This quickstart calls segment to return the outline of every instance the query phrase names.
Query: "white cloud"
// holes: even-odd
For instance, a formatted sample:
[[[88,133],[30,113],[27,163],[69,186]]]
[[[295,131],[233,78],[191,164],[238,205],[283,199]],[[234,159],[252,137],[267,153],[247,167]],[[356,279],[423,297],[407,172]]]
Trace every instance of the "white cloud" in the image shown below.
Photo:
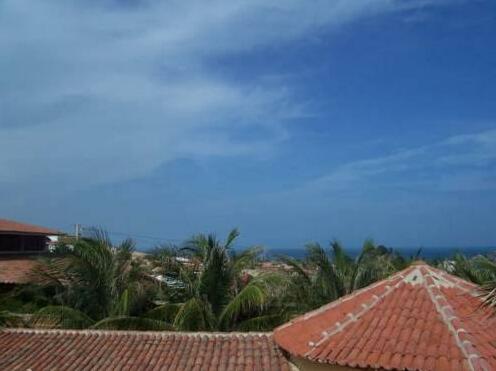
[[[487,167],[496,165],[496,130],[488,130],[474,134],[453,136],[433,144],[399,151],[390,155],[347,163],[340,166],[330,173],[314,180],[303,186],[304,190],[336,191],[365,189],[378,186],[387,189],[397,188],[404,189],[421,188],[440,191],[458,191],[492,189],[496,189],[496,179],[487,172]]]
[[[333,28],[366,16],[423,5],[426,1],[362,0],[342,0],[309,2],[292,0],[284,2],[263,0],[202,2],[198,1],[137,2],[136,6],[123,5],[118,2],[7,0],[0,5],[0,182],[25,182],[39,175],[50,173],[49,180],[88,185],[139,177],[150,172],[161,164],[179,157],[233,155],[270,152],[274,145],[286,137],[284,121],[304,113],[292,97],[291,89],[282,82],[268,83],[264,78],[247,83],[229,81],[207,66],[210,57],[276,45],[313,34],[323,28]],[[242,142],[233,138],[244,127],[263,128],[264,138]]]

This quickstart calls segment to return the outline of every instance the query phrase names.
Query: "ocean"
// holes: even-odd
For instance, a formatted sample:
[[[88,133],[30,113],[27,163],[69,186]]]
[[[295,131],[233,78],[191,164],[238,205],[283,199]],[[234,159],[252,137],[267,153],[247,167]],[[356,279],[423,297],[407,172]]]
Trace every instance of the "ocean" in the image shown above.
[[[491,254],[496,253],[496,247],[459,247],[455,248],[447,247],[401,247],[399,248],[394,248],[394,250],[401,254],[404,258],[415,257],[420,248],[419,259],[429,260],[436,259],[448,258],[457,253],[461,253],[469,257],[481,254]],[[265,254],[268,259],[283,255],[299,259],[304,258],[306,252],[304,248],[275,248],[271,249],[266,249]],[[361,249],[357,249],[347,248],[346,251],[350,256],[355,257],[360,253]]]

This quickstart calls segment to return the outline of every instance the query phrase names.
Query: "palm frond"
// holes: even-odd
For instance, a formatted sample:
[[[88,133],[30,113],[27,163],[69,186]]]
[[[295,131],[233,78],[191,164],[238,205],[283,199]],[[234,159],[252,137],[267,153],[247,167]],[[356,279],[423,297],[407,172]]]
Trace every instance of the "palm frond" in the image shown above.
[[[191,237],[184,245],[179,251],[185,251],[202,260],[205,260],[209,255],[212,248],[219,245],[218,241],[216,239],[215,235],[211,234],[207,235],[202,234],[198,234]]]
[[[33,281],[41,285],[48,286],[56,286],[63,287],[72,278],[66,274],[70,261],[66,259],[58,257],[53,258],[44,258],[40,259],[40,264],[36,265],[33,269],[31,273],[31,277]]]
[[[233,246],[232,245],[239,236],[240,234],[238,229],[236,228],[235,228],[230,231],[226,240],[224,244],[224,248],[229,249]]]
[[[164,331],[173,329],[171,325],[163,321],[147,318],[136,317],[130,316],[117,316],[105,318],[94,324],[91,328],[101,330],[121,330],[144,331]]]
[[[333,263],[338,271],[345,271],[349,268],[348,267],[352,260],[345,252],[345,251],[340,242],[336,240],[334,240],[331,244],[331,248],[333,255]]]
[[[472,259],[474,265],[480,270],[481,270],[486,277],[486,280],[490,280],[492,278],[496,278],[496,263],[493,261],[484,256],[477,256]]]
[[[246,286],[230,301],[221,314],[219,320],[222,327],[228,327],[230,323],[234,322],[239,316],[251,310],[261,310],[266,302],[267,300],[267,294],[262,285],[254,284],[253,281]]]
[[[315,278],[314,286],[317,295],[319,295],[321,301],[326,302],[337,299],[345,294],[345,289],[342,275],[339,275],[339,272],[331,262],[328,257],[324,249],[318,243],[306,244],[307,254],[307,258],[311,264],[312,264],[318,269]],[[338,250],[339,245],[333,243],[333,248]]]
[[[492,280],[483,284],[481,288],[481,292],[480,296],[482,301],[483,306],[490,309],[494,317],[496,314],[496,280]]]
[[[278,259],[283,263],[289,266],[294,273],[295,273],[304,280],[307,284],[311,284],[311,278],[309,274],[297,260],[293,258],[285,256],[280,256]]]
[[[177,314],[181,308],[182,304],[178,303],[168,303],[156,307],[150,310],[144,314],[144,317],[157,320],[163,321],[169,323],[173,323]]]
[[[61,303],[86,313],[92,318],[99,319],[114,315],[130,315],[133,309],[146,304],[146,290],[151,290],[155,284],[150,278],[150,274],[142,262],[133,258],[132,254],[135,246],[133,240],[127,239],[114,248],[106,232],[100,229],[91,229],[89,235],[77,241],[71,241],[72,247],[65,250],[62,257],[51,260],[51,264],[47,264],[42,276],[45,281],[45,286],[56,285],[61,293]]]
[[[173,325],[175,329],[182,331],[188,331],[211,330],[215,328],[216,321],[211,309],[209,303],[194,297],[182,304],[176,315]]]
[[[3,327],[15,328],[20,327],[29,327],[29,321],[27,320],[26,315],[11,312],[9,311],[4,310],[0,311],[0,329]]]
[[[131,304],[130,291],[129,289],[125,289],[122,293],[120,297],[112,311],[113,316],[125,316],[129,315],[130,309]]]
[[[227,329],[237,319],[244,315],[244,316],[248,316],[253,313],[257,313],[263,310],[270,300],[274,297],[276,292],[284,292],[284,286],[287,282],[282,275],[276,274],[267,274],[256,278],[251,281],[232,299],[231,299],[222,312],[219,317],[219,323],[222,328]]]
[[[476,265],[473,260],[466,258],[463,254],[457,253],[453,258],[453,271],[452,273],[460,277],[480,285],[487,281],[490,278],[484,270],[479,269]]]
[[[375,244],[373,240],[369,238],[365,240],[362,246],[362,250],[357,260],[359,262],[365,258],[370,255],[374,255],[376,252],[376,248]]]
[[[229,290],[233,282],[233,275],[232,266],[227,255],[226,250],[220,247],[216,247],[211,250],[208,258],[205,263],[199,278],[199,290],[200,296],[205,298],[210,304],[215,315],[219,314],[223,306],[228,302]]]
[[[241,253],[237,254],[233,254],[233,268],[234,272],[239,273],[244,269],[252,267],[258,260],[258,259],[263,252],[263,247],[259,246],[256,246],[245,249]]]
[[[240,331],[269,331],[273,329],[277,326],[289,319],[285,313],[277,313],[273,314],[266,314],[255,317],[242,321],[236,325],[236,329]]]
[[[84,237],[82,240],[96,241],[99,244],[104,245],[108,247],[112,247],[112,243],[108,233],[106,230],[100,227],[91,227],[89,228],[85,228],[85,232],[86,232]]]
[[[30,324],[32,327],[39,328],[52,328],[75,329],[82,329],[87,328],[94,324],[94,321],[84,313],[72,308],[64,306],[48,306],[39,310],[31,317]]]

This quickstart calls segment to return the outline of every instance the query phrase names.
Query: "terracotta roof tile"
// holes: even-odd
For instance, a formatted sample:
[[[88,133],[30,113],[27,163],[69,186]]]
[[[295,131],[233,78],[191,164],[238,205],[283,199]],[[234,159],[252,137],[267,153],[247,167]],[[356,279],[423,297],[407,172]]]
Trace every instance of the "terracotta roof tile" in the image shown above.
[[[23,233],[35,234],[48,235],[58,235],[62,234],[62,233],[54,229],[47,228],[35,225],[28,224],[6,219],[0,219],[0,233],[12,232]]]
[[[424,264],[416,264],[393,276],[302,316],[274,330],[274,340],[279,346],[294,356],[306,358],[313,361],[352,367],[404,370],[485,370],[496,369],[496,332],[487,330],[494,327],[496,320],[489,317],[488,312],[480,308],[481,301],[477,296],[477,286]]]
[[[274,370],[289,371],[288,362],[274,343],[270,334],[262,333],[187,333],[153,332],[42,330],[5,330],[0,332],[0,370],[20,369],[43,370],[52,369],[75,370],[209,370]]]
[[[39,263],[36,259],[27,257],[11,258],[0,258],[0,283],[17,284],[22,284],[26,283],[31,282],[33,278],[32,273],[34,268],[38,266]]]

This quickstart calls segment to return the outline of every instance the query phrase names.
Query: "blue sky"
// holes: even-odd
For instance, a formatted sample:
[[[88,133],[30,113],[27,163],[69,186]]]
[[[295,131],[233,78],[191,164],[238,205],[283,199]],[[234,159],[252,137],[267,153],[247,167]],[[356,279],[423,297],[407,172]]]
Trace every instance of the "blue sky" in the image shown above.
[[[73,223],[104,226],[117,239],[129,234],[145,247],[160,241],[144,235],[179,241],[194,233],[212,231],[223,236],[232,226],[241,228],[241,245],[260,243],[272,248],[298,247],[311,240],[325,242],[336,237],[349,246],[358,246],[366,237],[391,246],[457,246],[496,245],[496,159],[496,5],[495,1],[430,0],[210,1],[208,8],[203,1],[61,1],[7,0],[0,3],[0,216],[71,230]]]

